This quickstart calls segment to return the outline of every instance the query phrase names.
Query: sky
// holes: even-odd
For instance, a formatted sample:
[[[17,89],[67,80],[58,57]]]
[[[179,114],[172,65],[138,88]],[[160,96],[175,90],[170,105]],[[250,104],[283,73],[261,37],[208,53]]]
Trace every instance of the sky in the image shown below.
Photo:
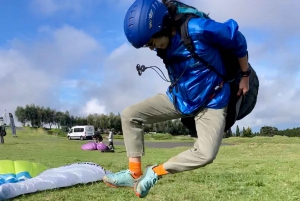
[[[156,56],[155,52],[148,49],[135,49],[127,42],[123,29],[123,24],[125,13],[134,0],[0,0],[0,113],[14,113],[18,106],[24,107],[28,104],[33,104],[54,109],[58,111],[67,111],[76,116],[86,116],[93,113],[106,114],[112,112],[116,114],[131,105],[160,93],[165,93],[169,84],[161,79],[154,70],[147,70],[140,77],[135,68],[137,64],[149,66],[156,65],[167,75],[162,61]],[[258,131],[263,126],[274,126],[280,129],[300,127],[300,25],[299,20],[300,0],[263,0],[212,0],[208,1],[200,0],[181,0],[183,2],[193,6],[204,12],[209,13],[211,18],[219,22],[224,22],[230,19],[236,20],[239,25],[239,29],[246,37],[249,54],[249,61],[257,73],[260,81],[260,88],[256,106],[250,115],[239,121],[232,127],[251,127],[253,131]]]

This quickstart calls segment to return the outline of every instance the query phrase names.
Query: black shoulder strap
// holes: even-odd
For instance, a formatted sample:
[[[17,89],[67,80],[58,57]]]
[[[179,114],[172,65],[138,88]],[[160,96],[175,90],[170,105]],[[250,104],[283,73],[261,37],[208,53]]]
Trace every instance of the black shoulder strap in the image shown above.
[[[196,53],[191,39],[189,36],[188,29],[188,25],[189,21],[193,18],[197,18],[197,16],[192,14],[188,16],[185,21],[181,26],[180,29],[181,33],[181,37],[184,44],[187,49],[188,50],[189,50],[192,56],[193,57],[197,59],[206,65],[206,67],[212,70],[213,71],[225,81],[226,80],[225,76],[221,75],[215,68],[215,67],[210,64],[202,58]]]

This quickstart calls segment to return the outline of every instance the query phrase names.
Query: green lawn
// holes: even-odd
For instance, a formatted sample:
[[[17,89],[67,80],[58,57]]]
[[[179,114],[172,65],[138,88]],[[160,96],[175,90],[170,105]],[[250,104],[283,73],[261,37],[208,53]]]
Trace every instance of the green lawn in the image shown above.
[[[300,200],[300,173],[299,169],[300,165],[300,138],[289,138],[276,136],[272,138],[258,137],[248,139],[244,138],[234,138],[224,139],[224,142],[236,144],[232,146],[222,146],[217,158],[214,163],[206,167],[196,170],[172,175],[168,175],[161,179],[144,200],[159,201],[195,201],[214,200],[227,201],[264,200],[268,201],[277,200],[283,201],[292,200]],[[91,161],[99,164],[105,168],[112,171],[116,171],[127,168],[127,160],[124,146],[116,146],[116,153],[101,153],[97,151],[82,151],[80,146],[87,141],[72,141],[64,140],[59,137],[46,135],[41,131],[35,131],[25,130],[23,131],[18,131],[18,138],[13,138],[9,132],[5,139],[5,144],[0,145],[1,159],[20,160],[26,160],[40,163],[49,167],[57,167],[75,162]],[[88,200],[92,201],[97,200],[129,201],[134,200],[138,200],[131,189],[126,188],[116,189],[108,187],[101,182],[85,185],[79,185],[69,188],[46,191],[18,197],[13,200],[47,200],[52,201],[67,200]],[[186,149],[186,146],[181,148],[165,149],[146,148],[146,155],[143,159],[144,166],[148,164],[162,163],[170,157]]]

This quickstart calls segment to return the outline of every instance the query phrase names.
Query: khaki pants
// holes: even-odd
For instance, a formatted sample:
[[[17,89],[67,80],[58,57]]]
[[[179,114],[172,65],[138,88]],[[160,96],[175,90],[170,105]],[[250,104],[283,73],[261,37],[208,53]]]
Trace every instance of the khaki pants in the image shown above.
[[[214,159],[215,159],[222,141],[224,131],[226,115],[226,108],[220,109],[208,109],[206,108],[195,117],[196,126],[198,138],[195,143],[193,148],[187,150],[170,159],[163,164],[165,169],[170,173],[180,172],[195,169],[206,165],[212,163]],[[128,157],[137,157],[145,155],[144,148],[144,137],[143,124],[151,124],[164,121],[181,118],[181,114],[176,111],[173,105],[169,100],[167,96],[163,94],[158,94],[139,103],[126,108],[121,115],[122,126],[125,144]]]

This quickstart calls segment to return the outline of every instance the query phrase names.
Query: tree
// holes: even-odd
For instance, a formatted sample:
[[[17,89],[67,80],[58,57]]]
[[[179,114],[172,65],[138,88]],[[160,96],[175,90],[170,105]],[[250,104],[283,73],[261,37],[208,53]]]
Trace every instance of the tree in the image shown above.
[[[106,129],[109,127],[107,126],[108,124],[108,117],[106,115],[102,114],[100,116],[100,124],[101,128]]]
[[[115,116],[114,124],[114,128],[116,131],[120,131],[122,134],[122,127],[121,118],[118,114],[117,116]]]
[[[272,137],[273,136],[276,134],[277,134],[278,130],[276,127],[269,126],[265,126],[261,128],[260,131],[260,135],[263,136],[268,136]]]
[[[111,111],[109,115],[108,114],[107,127],[110,128],[114,128],[115,126],[115,116]]]
[[[240,136],[240,132],[239,127],[237,124],[236,131],[236,136],[239,137]]]
[[[243,130],[243,137],[252,137],[253,136],[252,131],[252,130],[249,126],[247,129],[246,128],[244,132]]]
[[[96,115],[94,114],[89,114],[87,117],[87,123],[90,125],[94,125],[95,127],[96,119]]]
[[[22,124],[24,127],[27,121],[25,110],[23,107],[18,106],[15,112],[15,115],[18,121],[22,123]]]
[[[224,138],[227,138],[232,137],[232,132],[231,128],[226,132],[224,134]]]
[[[55,113],[54,117],[54,121],[58,128],[60,128],[61,125],[62,127],[63,119],[63,113],[59,111]]]
[[[39,127],[43,126],[43,125],[46,120],[46,116],[45,109],[43,107],[37,106],[35,108],[37,113],[36,122],[37,127]]]
[[[64,126],[68,127],[66,128],[71,128],[71,119],[69,111],[66,111],[64,115],[65,117],[65,125]]]
[[[242,132],[241,136],[244,136],[245,132],[246,132],[244,126]]]
[[[52,125],[55,124],[55,117],[56,111],[51,109],[49,107],[45,110],[46,120],[45,118],[45,123],[49,125],[49,126],[51,130]]]
[[[39,125],[38,120],[39,122],[38,112],[36,106],[33,104],[30,105],[26,105],[25,110],[26,119],[27,119],[29,123],[30,121],[31,126],[34,127],[38,127]]]

